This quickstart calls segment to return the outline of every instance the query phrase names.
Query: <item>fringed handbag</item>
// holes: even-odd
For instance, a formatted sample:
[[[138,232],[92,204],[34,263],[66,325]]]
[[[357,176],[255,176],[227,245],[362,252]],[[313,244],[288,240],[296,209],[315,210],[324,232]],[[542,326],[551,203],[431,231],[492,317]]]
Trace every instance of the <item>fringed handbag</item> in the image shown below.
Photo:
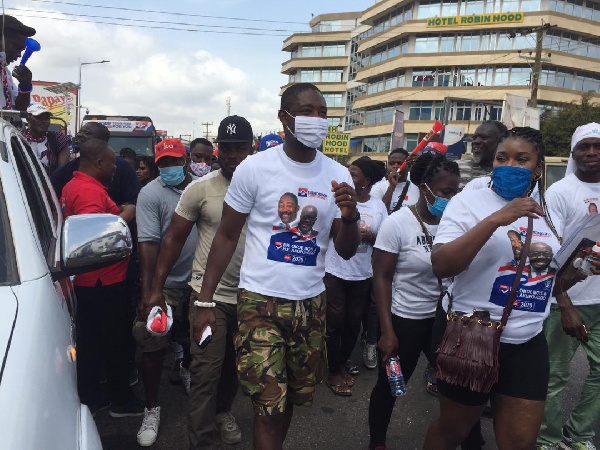
[[[452,295],[445,293],[440,296],[440,303],[444,294],[448,294],[449,298],[446,329],[436,353],[437,357],[437,366],[436,377],[450,384],[465,387],[473,391],[484,393],[489,393],[494,385],[498,381],[499,365],[498,357],[500,344],[500,338],[513,308],[531,242],[533,227],[533,219],[529,218],[526,238],[512,286],[500,321],[492,321],[489,311],[482,311],[474,310],[472,315],[457,311],[452,311]]]

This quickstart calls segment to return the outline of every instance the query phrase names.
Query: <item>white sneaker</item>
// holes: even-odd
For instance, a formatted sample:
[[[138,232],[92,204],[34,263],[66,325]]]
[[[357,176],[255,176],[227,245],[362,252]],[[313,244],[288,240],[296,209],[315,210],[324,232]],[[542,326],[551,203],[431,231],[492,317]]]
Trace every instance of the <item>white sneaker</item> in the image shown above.
[[[224,443],[231,445],[241,442],[241,429],[237,424],[233,415],[229,412],[224,412],[216,415],[215,420],[216,426],[220,433],[221,439]]]
[[[188,394],[190,393],[191,379],[191,374],[190,370],[183,367],[181,362],[180,364],[179,373],[183,385],[187,395]]]
[[[373,369],[377,367],[377,349],[376,345],[366,344],[363,350],[363,361],[366,367],[370,369]]]
[[[137,441],[140,446],[145,447],[153,446],[157,439],[160,420],[160,407],[156,407],[151,409],[145,408],[144,411],[144,416],[142,424],[137,434]]]

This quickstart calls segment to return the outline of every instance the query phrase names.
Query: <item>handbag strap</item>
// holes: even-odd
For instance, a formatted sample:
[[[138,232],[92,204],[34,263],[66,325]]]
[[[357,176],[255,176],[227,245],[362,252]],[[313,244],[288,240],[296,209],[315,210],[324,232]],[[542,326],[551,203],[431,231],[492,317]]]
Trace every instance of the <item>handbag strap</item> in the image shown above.
[[[511,289],[510,293],[506,302],[501,320],[501,326],[504,328],[512,311],[514,302],[516,298],[520,284],[521,277],[529,251],[533,232],[533,217],[528,217],[528,227],[525,241],[519,261],[519,263]]]
[[[390,214],[397,211],[401,208],[404,201],[411,182],[407,179],[406,183],[402,191],[394,208],[391,212]]]

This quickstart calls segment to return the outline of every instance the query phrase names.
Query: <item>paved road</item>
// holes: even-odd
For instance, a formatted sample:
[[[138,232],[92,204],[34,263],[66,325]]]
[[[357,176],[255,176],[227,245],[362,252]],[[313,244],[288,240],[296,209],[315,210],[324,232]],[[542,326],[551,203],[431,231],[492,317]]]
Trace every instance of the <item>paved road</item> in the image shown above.
[[[366,449],[368,444],[367,410],[370,392],[375,383],[377,373],[364,368],[357,378],[353,396],[348,398],[334,396],[325,385],[318,386],[315,401],[311,408],[296,408],[285,449]],[[420,449],[429,424],[437,417],[437,400],[424,391],[422,380],[425,361],[423,357],[408,387],[408,395],[397,401],[388,434],[387,444],[390,449]],[[187,420],[186,416],[187,400],[182,387],[170,384],[165,374],[161,386],[161,423],[158,440],[153,448],[157,450],[187,449]],[[113,419],[104,411],[97,414],[96,421],[106,450],[137,449],[136,434],[142,418]],[[240,393],[236,399],[233,411],[242,430],[242,444],[223,447],[228,450],[251,449],[252,413],[249,399]],[[572,375],[566,396],[565,414],[572,409],[577,399],[588,368],[585,356],[580,349],[572,364]],[[491,419],[483,419],[483,431],[487,449],[496,449]],[[597,422],[595,444],[600,447],[600,426]],[[360,349],[356,348],[354,361],[360,361]],[[142,397],[142,388],[138,385],[135,390]]]

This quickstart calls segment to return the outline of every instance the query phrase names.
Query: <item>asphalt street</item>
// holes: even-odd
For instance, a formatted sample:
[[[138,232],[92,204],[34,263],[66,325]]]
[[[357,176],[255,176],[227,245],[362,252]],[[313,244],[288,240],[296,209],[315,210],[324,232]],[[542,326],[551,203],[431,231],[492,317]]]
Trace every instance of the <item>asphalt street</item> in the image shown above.
[[[285,449],[366,449],[368,444],[367,412],[370,393],[376,381],[376,370],[370,370],[361,365],[361,374],[357,376],[352,398],[335,397],[324,384],[318,386],[313,406],[309,408],[296,408],[286,443]],[[422,447],[424,436],[429,425],[437,416],[437,400],[425,392],[423,381],[423,372],[427,362],[423,357],[408,386],[408,394],[397,401],[388,433],[387,445],[391,449],[418,449]],[[160,393],[161,421],[158,440],[152,448],[158,450],[187,449],[187,398],[181,385],[174,385],[169,382],[168,370],[164,370]],[[139,449],[135,436],[141,423],[141,418],[112,419],[106,410],[97,414],[96,420],[105,450]],[[233,412],[242,430],[242,443],[235,446],[222,446],[228,450],[252,449],[252,412],[250,400],[239,392],[234,404]],[[588,370],[585,354],[580,349],[572,363],[571,379],[565,397],[565,415],[573,408]],[[485,449],[496,449],[492,421],[484,418],[482,425],[486,444]],[[353,355],[354,361],[362,361],[362,349],[358,345]],[[600,446],[600,424],[596,423],[595,445]],[[140,383],[135,388],[137,395],[144,396]],[[165,368],[171,363],[167,357]]]

